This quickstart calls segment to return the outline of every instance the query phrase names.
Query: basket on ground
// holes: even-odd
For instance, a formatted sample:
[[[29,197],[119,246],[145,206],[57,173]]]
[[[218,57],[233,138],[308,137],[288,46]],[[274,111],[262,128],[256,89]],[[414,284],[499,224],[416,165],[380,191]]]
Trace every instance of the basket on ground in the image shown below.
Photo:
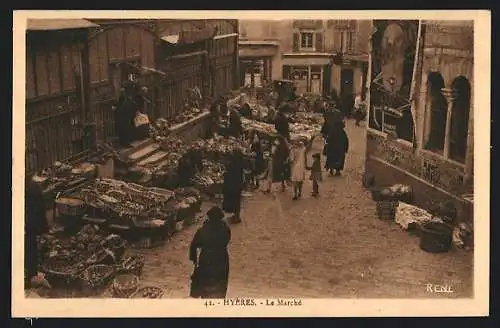
[[[113,276],[114,272],[114,267],[107,265],[100,264],[91,266],[85,269],[79,276],[82,284],[82,289],[88,293],[93,294],[102,290],[109,282]]]
[[[398,207],[398,202],[396,201],[377,201],[376,205],[377,215],[379,219],[384,220],[394,220],[397,207]]]
[[[158,287],[149,286],[140,288],[131,295],[130,298],[137,298],[135,299],[142,298],[157,299],[162,297],[164,293],[164,290]]]
[[[130,274],[121,274],[116,276],[113,280],[112,287],[113,296],[119,298],[127,298],[131,295],[137,290],[139,283],[139,279],[136,275]]]
[[[138,276],[140,276],[145,263],[145,257],[142,255],[133,255],[127,257],[123,259],[115,266],[115,270],[117,274],[134,274]]]
[[[436,222],[430,222],[420,227],[420,248],[426,252],[435,253],[441,253],[446,252],[450,249],[452,242],[452,235],[453,233],[451,228],[445,224]]]
[[[66,262],[55,259],[53,259],[42,265],[41,270],[45,275],[46,278],[52,286],[60,286],[69,285],[73,283],[78,280],[79,275],[86,267],[82,264],[71,265]]]

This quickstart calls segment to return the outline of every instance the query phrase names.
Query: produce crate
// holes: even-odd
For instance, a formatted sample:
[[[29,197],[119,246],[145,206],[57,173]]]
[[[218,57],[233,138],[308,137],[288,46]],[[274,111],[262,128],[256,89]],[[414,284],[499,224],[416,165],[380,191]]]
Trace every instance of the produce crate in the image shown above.
[[[398,201],[378,201],[376,204],[377,215],[379,219],[384,220],[394,220],[397,207],[399,203]]]

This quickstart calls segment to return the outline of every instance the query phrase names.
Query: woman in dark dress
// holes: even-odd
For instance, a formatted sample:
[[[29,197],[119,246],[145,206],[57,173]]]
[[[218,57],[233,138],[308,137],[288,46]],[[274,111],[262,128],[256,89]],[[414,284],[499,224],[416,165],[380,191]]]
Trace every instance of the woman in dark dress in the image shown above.
[[[232,136],[236,138],[240,137],[243,131],[241,119],[240,114],[234,109],[230,109],[229,118],[229,132],[230,136]]]
[[[25,184],[25,287],[29,288],[33,278],[37,276],[39,260],[37,242],[37,237],[44,233],[48,230],[48,223],[46,217],[44,200],[41,188],[32,181],[32,176],[27,176]]]
[[[349,144],[347,135],[344,129],[343,123],[338,123],[334,124],[329,132],[327,139],[326,152],[326,168],[330,173],[330,175],[334,175],[334,169],[335,171],[335,176],[340,176],[340,172],[343,170],[345,161],[345,156],[348,150]]]
[[[273,176],[272,178],[273,182],[281,182],[283,192],[285,189],[285,184],[290,178],[290,168],[289,155],[290,153],[288,143],[284,137],[278,136],[274,143],[275,148],[273,152],[272,159],[272,172]]]
[[[290,131],[288,119],[284,113],[285,108],[280,108],[280,109],[277,114],[275,120],[275,130],[276,128],[278,134],[285,138],[288,142],[290,139]]]
[[[229,257],[227,247],[231,238],[231,232],[227,224],[223,221],[224,213],[219,207],[215,206],[207,212],[208,220],[204,224],[196,233],[190,245],[190,260],[194,265],[194,272],[191,278],[191,289],[190,296],[194,298],[225,298],[227,292],[229,273]]]
[[[241,208],[241,202],[244,180],[244,170],[243,155],[240,150],[235,150],[232,155],[224,175],[223,188],[223,211],[234,214],[230,220],[234,223],[238,223],[241,222],[240,212]]]

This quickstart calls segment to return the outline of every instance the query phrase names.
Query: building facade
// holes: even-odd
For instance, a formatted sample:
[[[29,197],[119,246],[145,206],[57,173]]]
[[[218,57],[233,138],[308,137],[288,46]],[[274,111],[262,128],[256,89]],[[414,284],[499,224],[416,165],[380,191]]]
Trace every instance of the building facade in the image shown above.
[[[425,209],[440,201],[449,200],[454,202],[462,220],[472,222],[473,216],[473,103],[473,24],[468,21],[374,21],[374,27],[370,95],[370,110],[367,131],[366,173],[374,176],[376,185],[388,185],[394,183],[406,183],[412,185],[416,192],[416,202]]]
[[[27,169],[32,172],[47,167],[57,160],[67,160],[92,148],[95,144],[115,137],[115,108],[123,83],[131,79],[139,81],[146,91],[144,110],[153,120],[159,117],[170,118],[183,110],[192,88],[198,87],[205,99],[212,99],[238,87],[238,25],[236,20],[112,20],[45,19],[29,21],[27,34],[26,91],[27,138],[26,151]]]
[[[332,90],[336,91],[337,95],[348,94],[357,94],[364,95],[368,65],[368,45],[370,33],[370,21],[354,20],[283,20],[269,21],[249,20],[240,22],[240,59],[242,70],[241,80],[243,85],[248,83],[254,79],[283,79],[296,80],[298,92],[304,94],[329,95]]]

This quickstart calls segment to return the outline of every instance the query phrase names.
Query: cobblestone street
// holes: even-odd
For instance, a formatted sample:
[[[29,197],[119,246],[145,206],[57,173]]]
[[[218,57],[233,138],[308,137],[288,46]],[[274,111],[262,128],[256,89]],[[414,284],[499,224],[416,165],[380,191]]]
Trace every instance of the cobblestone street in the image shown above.
[[[394,223],[381,221],[376,218],[375,202],[371,200],[369,192],[363,189],[361,181],[363,171],[365,150],[364,127],[357,127],[351,121],[346,125],[350,141],[350,148],[346,163],[346,169],[341,177],[329,177],[326,173],[320,188],[320,198],[314,198],[309,195],[313,184],[308,180],[304,187],[304,199],[293,202],[290,188],[284,193],[277,191],[271,196],[256,192],[250,197],[245,198],[242,215],[243,223],[232,227],[232,240],[230,244],[230,276],[228,297],[285,297],[324,298],[357,297],[361,298],[378,297],[472,297],[473,268],[472,253],[454,250],[444,254],[430,254],[419,249],[419,238],[410,235]],[[192,264],[188,260],[188,247],[197,226],[195,225],[174,236],[172,241],[159,248],[140,252],[148,255],[142,279],[143,284],[150,283],[167,289],[166,297],[187,297]],[[453,294],[432,294],[426,291],[426,284],[449,285],[453,290]],[[321,151],[323,141],[318,136],[309,154],[309,164],[312,153]]]

